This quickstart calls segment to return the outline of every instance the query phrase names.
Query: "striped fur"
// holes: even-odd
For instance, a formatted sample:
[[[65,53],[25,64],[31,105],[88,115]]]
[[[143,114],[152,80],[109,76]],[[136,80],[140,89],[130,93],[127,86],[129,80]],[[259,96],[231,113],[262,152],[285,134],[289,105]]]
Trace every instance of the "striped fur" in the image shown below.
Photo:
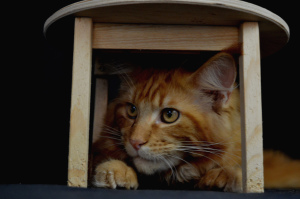
[[[226,53],[219,53],[209,60],[197,70],[192,72],[180,68],[168,70],[153,68],[139,68],[123,77],[119,95],[109,106],[104,127],[99,139],[93,146],[94,164],[94,171],[93,184],[98,187],[114,188],[118,187],[135,188],[139,186],[140,174],[154,176],[158,174],[157,180],[166,182],[170,186],[183,183],[192,183],[191,188],[212,189],[241,192],[241,174],[240,161],[241,153],[239,92],[235,83],[236,73],[236,67],[233,57]],[[167,110],[169,114],[178,113],[177,119],[169,123],[164,120],[163,115]]]

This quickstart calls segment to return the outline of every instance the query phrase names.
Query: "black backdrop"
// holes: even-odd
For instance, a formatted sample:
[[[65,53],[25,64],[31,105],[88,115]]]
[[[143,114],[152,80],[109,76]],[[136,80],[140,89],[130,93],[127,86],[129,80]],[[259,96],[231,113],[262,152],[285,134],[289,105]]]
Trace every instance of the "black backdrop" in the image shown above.
[[[13,74],[10,80],[6,97],[10,103],[2,107],[10,109],[5,114],[2,123],[8,126],[9,131],[3,129],[3,142],[8,143],[10,147],[4,147],[2,151],[3,163],[1,160],[2,172],[1,183],[67,184],[67,177],[68,138],[69,124],[72,66],[72,44],[70,43],[69,48],[58,48],[44,38],[43,31],[43,25],[47,18],[58,9],[77,1],[67,0],[61,1],[53,0],[51,1],[40,1],[34,4],[26,5],[14,25],[14,35],[9,34],[13,31],[8,31],[9,35],[16,39],[17,46],[14,42],[14,49],[9,64]],[[261,6],[281,16],[289,25],[291,32],[291,38],[288,44],[278,52],[262,60],[262,92],[264,147],[280,150],[295,158],[300,158],[298,133],[299,134],[299,99],[298,95],[299,79],[298,71],[299,63],[299,39],[300,33],[297,1],[267,1],[255,0],[250,2]],[[3,41],[9,40],[3,37]],[[15,26],[20,25],[21,29]]]

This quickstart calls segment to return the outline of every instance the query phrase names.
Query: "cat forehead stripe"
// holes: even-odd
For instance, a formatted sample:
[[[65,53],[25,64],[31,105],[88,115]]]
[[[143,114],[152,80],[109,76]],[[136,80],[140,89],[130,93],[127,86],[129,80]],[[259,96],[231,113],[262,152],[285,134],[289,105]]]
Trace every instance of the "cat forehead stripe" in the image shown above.
[[[148,81],[145,82],[145,84],[141,84],[140,87],[142,88],[138,89],[138,88],[136,89],[141,91],[140,92],[136,94],[135,100],[139,102],[139,101],[143,101],[156,102],[156,105],[161,106],[163,105],[164,99],[166,95],[166,77],[162,77],[161,75],[154,75],[150,77]]]

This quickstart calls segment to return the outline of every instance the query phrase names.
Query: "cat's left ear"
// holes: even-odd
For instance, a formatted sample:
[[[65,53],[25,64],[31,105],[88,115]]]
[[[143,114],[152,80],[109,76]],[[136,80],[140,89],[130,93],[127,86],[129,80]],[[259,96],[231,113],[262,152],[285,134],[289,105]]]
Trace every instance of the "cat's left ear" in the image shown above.
[[[193,77],[193,84],[203,91],[208,95],[212,97],[213,101],[213,109],[217,111],[221,108],[227,103],[234,88],[236,77],[236,64],[234,59],[231,55],[227,53],[221,52],[216,55],[210,59],[192,75]]]

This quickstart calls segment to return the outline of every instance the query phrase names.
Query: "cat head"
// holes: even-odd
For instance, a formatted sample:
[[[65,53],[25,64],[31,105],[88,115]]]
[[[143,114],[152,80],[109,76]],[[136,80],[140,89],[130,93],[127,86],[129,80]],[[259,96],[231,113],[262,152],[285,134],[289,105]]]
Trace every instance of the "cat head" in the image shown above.
[[[214,156],[213,150],[225,150],[222,144],[228,136],[226,133],[231,130],[228,120],[230,120],[228,112],[232,109],[232,94],[235,88],[236,68],[235,62],[232,56],[226,53],[219,53],[206,62],[204,65],[194,72],[186,71],[182,68],[169,70],[157,69],[136,69],[130,76],[130,78],[124,78],[120,91],[120,95],[115,104],[115,112],[114,125],[120,130],[125,148],[126,152],[133,160],[135,166],[139,172],[147,174],[152,174],[163,171],[167,171],[180,164],[186,164],[188,159],[192,157],[209,161],[220,157],[220,153]],[[211,148],[210,152],[206,148]]]

